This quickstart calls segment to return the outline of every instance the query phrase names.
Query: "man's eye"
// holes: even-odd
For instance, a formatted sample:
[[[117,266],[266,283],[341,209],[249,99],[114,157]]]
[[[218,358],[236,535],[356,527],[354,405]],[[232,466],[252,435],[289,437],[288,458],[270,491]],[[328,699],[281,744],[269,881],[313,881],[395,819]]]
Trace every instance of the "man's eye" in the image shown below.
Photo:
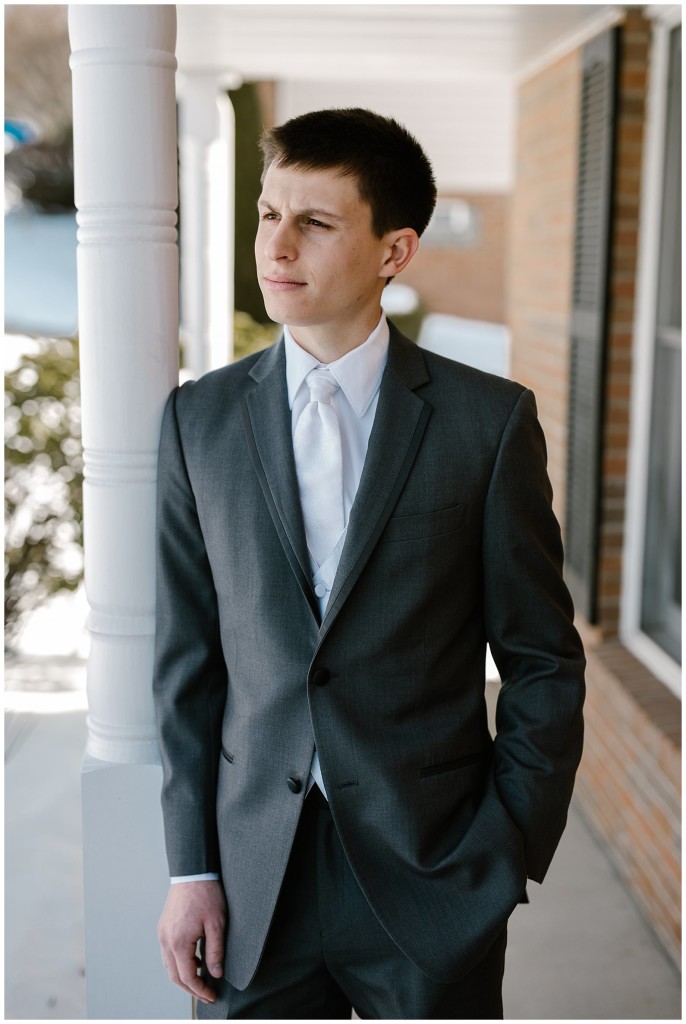
[[[314,226],[320,228],[328,229],[330,226],[314,218],[307,218],[307,225]]]
[[[262,219],[265,220],[274,220],[277,218],[277,214],[276,214],[272,212],[266,212],[265,214],[264,212]]]

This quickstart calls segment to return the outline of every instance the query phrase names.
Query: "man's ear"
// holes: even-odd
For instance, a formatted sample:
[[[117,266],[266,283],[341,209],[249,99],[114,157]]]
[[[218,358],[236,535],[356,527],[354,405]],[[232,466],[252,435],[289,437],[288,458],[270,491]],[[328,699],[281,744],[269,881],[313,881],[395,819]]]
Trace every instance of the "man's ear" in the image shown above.
[[[386,244],[385,257],[380,273],[380,277],[393,278],[407,266],[419,247],[419,238],[415,230],[411,228],[404,228],[388,232],[384,239]]]

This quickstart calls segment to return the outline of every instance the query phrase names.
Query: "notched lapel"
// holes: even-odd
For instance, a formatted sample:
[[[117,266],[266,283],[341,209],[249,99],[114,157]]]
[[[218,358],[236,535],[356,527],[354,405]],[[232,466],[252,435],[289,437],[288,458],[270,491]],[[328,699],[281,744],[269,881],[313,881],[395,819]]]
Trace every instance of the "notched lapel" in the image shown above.
[[[402,491],[420,447],[432,407],[413,391],[430,379],[422,354],[416,346],[401,335],[390,322],[391,334],[388,363],[382,379],[377,410],[358,491],[351,510],[347,535],[320,634],[320,643],[365,566]]]
[[[285,367],[285,349],[282,341],[264,353],[250,373],[257,385],[243,399],[243,422],[250,454],[276,529],[286,554],[315,618],[319,621],[318,606],[311,585],[311,572],[301,509],[292,444],[291,412],[288,403]]]

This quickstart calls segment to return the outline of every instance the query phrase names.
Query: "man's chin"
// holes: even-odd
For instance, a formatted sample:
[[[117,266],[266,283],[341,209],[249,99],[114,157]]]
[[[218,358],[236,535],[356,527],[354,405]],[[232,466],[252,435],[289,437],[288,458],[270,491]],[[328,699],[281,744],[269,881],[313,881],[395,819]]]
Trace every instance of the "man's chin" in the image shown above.
[[[269,319],[275,323],[292,327],[306,327],[313,326],[312,318],[308,317],[303,314],[299,315],[295,312],[291,313],[281,307],[276,309],[265,304],[266,311]]]
[[[284,325],[298,322],[299,318],[295,312],[289,310],[287,304],[280,302],[274,302],[273,296],[263,294],[264,303],[267,315],[274,323]]]

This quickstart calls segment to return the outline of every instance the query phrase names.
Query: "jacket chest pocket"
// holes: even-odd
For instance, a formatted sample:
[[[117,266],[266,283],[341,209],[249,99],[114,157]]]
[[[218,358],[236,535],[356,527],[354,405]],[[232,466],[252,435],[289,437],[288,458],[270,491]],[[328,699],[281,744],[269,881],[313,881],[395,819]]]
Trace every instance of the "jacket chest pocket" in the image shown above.
[[[380,539],[380,543],[385,543],[426,539],[451,533],[459,529],[464,523],[468,506],[465,502],[448,508],[413,514],[403,514],[392,516],[388,521]]]

